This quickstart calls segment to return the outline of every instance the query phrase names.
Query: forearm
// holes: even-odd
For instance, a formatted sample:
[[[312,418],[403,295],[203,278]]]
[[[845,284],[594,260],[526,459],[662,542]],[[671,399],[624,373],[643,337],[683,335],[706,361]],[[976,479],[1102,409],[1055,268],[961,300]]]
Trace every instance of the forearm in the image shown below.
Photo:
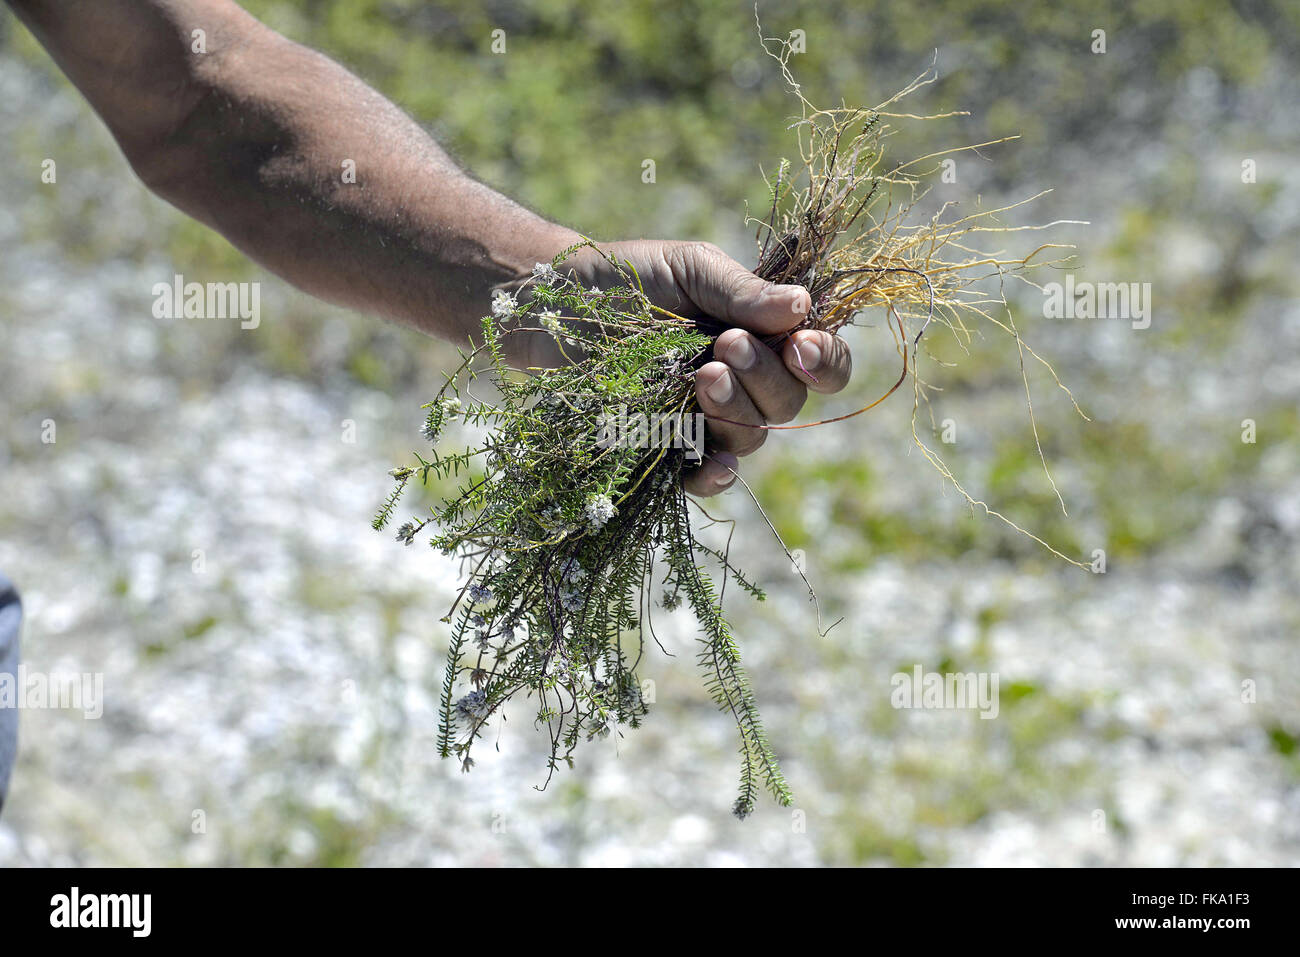
[[[400,319],[430,333],[458,341],[475,333],[494,287],[519,277],[575,240],[575,233],[547,222],[466,176],[416,123],[342,67],[263,26],[229,0],[10,0],[12,5],[108,124],[142,181],[174,205],[220,232],[245,253],[314,296]],[[204,30],[205,53],[192,52],[195,29]],[[345,161],[355,164],[355,183],[345,173]]]

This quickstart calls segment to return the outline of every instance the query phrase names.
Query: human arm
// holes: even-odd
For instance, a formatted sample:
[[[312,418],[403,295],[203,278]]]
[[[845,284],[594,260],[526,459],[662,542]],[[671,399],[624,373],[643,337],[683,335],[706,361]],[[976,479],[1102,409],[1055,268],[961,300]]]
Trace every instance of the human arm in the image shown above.
[[[246,254],[298,287],[322,299],[403,321],[427,333],[460,343],[476,336],[494,290],[509,285],[580,238],[574,230],[549,222],[471,178],[407,115],[333,60],[276,34],[230,0],[7,0],[107,124],[141,181],[181,210],[220,232]],[[696,374],[701,406],[710,421],[711,456],[686,480],[691,491],[711,495],[734,478],[735,455],[752,453],[768,434],[757,425],[790,420],[805,399],[805,388],[834,392],[848,379],[849,353],[839,338],[812,331],[796,333],[803,369],[790,341],[779,356],[744,330],[770,335],[791,327],[808,311],[807,293],[799,287],[770,287],[714,247],[697,243],[639,240],[603,245],[606,251],[633,262],[655,301],[683,316],[708,315],[737,327],[722,334],[714,350],[718,358]],[[521,366],[554,362],[545,333],[512,336]],[[608,278],[601,257],[580,254],[572,265],[597,286]],[[346,160],[355,164],[355,182],[344,175]],[[742,369],[746,344],[755,364]],[[826,364],[813,365],[814,346]]]

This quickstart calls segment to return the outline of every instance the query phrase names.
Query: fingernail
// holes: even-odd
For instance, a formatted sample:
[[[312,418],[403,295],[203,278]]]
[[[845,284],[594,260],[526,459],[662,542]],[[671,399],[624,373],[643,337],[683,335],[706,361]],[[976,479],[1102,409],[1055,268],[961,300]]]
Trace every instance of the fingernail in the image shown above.
[[[727,348],[726,363],[738,371],[746,371],[753,367],[757,357],[751,338],[747,335],[743,335],[734,340]]]
[[[730,401],[734,393],[734,378],[730,371],[724,371],[711,385],[706,388],[706,393],[715,403],[724,404]]]
[[[777,299],[785,299],[789,304],[791,312],[795,314],[803,314],[807,312],[810,305],[810,298],[804,287],[796,284],[773,284],[768,285],[762,292],[765,297]]]
[[[768,295],[792,296],[805,291],[803,287],[797,284],[769,283],[765,291]]]
[[[724,470],[712,480],[715,487],[722,488],[732,484],[737,477],[734,470],[739,468],[739,460],[731,453],[719,452],[713,455],[715,463]]]
[[[797,347],[799,355],[803,363],[805,369],[810,372],[814,371],[820,367],[822,363],[822,355],[820,347],[814,343],[810,342],[801,342]]]

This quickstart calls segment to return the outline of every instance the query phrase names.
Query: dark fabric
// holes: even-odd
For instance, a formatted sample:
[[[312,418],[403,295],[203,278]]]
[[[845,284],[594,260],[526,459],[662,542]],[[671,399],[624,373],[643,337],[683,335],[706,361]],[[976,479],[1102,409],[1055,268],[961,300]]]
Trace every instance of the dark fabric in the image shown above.
[[[11,583],[0,574],[0,674],[11,674],[16,685],[19,656],[19,632],[21,620],[21,605],[17,593]],[[3,806],[16,754],[19,710],[15,708],[0,708],[0,809]]]

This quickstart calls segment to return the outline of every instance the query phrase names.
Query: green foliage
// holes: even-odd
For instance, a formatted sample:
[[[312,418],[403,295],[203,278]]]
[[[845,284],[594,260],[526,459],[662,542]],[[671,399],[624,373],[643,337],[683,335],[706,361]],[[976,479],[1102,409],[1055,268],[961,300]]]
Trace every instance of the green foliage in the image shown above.
[[[457,491],[431,510],[431,517],[402,524],[396,537],[409,545],[427,524],[436,528],[431,545],[463,559],[469,578],[447,619],[454,627],[441,696],[439,751],[472,767],[471,748],[493,716],[519,694],[535,701],[537,726],[546,728],[550,739],[549,770],[571,765],[578,744],[624,725],[636,728],[648,710],[637,674],[655,605],[671,610],[685,599],[700,622],[700,659],[713,700],[736,720],[741,739],[741,786],[734,813],[742,817],[751,811],[764,785],[784,805],[792,800],[771,749],[707,564],[716,564],[750,593],[762,595],[731,566],[726,555],[696,540],[679,474],[701,453],[684,418],[695,412],[692,373],[710,352],[711,336],[651,305],[630,267],[622,271],[623,282],[603,291],[583,289],[560,268],[570,249],[549,265],[539,264],[526,290],[527,302],[500,292],[483,324],[483,345],[469,352],[434,401],[426,405],[425,437],[435,443],[451,420],[486,428],[486,438],[466,449],[439,451],[392,471],[398,485],[375,519],[375,528],[387,526],[408,483],[458,479]],[[565,356],[579,361],[521,376],[506,357],[509,335],[553,334]],[[614,428],[615,409],[620,421],[670,424],[639,441],[623,441]],[[492,402],[473,398],[473,385],[486,376],[498,394]]]

